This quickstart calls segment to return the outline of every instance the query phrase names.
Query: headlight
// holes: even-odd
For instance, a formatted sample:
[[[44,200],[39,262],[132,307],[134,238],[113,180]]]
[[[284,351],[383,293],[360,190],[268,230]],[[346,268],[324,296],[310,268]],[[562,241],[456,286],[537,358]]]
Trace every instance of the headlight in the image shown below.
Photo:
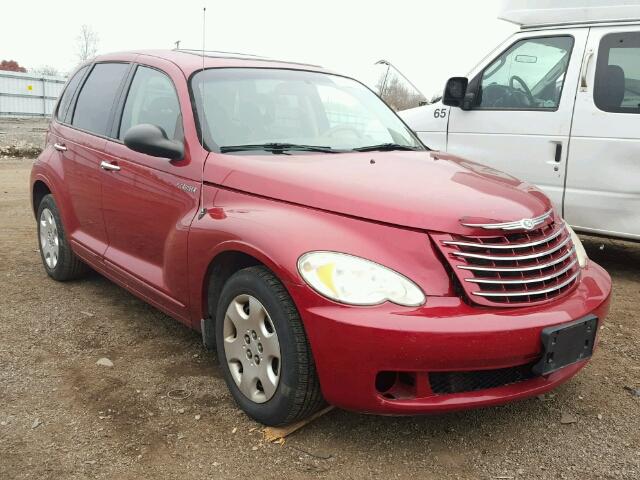
[[[575,249],[579,264],[581,268],[586,268],[588,261],[588,257],[583,245],[581,241],[577,235],[565,220],[566,227],[570,234]]]
[[[425,296],[419,287],[402,275],[383,266],[365,259],[342,253],[324,251],[308,252],[298,259],[298,270],[303,279],[315,290],[322,295],[338,302],[353,305],[377,305],[388,301],[405,306],[418,306],[425,303]]]

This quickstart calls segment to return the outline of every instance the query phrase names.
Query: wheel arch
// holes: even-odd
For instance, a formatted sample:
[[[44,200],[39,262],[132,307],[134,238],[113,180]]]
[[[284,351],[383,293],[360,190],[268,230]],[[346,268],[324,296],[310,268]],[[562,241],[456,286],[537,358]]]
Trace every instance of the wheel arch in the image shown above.
[[[32,205],[34,216],[37,216],[38,208],[43,198],[47,195],[53,193],[49,186],[44,180],[40,179],[36,179],[32,186],[32,193],[31,197]]]
[[[215,348],[214,330],[215,324],[215,314],[222,289],[226,281],[236,272],[251,266],[264,266],[287,288],[286,272],[274,261],[264,253],[244,243],[236,242],[225,242],[215,251],[207,267],[201,283],[200,290],[202,318],[201,324],[203,339],[206,347]]]

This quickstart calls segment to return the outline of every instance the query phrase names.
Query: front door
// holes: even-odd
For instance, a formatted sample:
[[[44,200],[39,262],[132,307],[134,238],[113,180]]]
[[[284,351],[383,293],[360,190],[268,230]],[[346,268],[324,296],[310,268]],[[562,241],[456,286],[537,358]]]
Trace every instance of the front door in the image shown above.
[[[138,124],[152,124],[162,127],[170,139],[183,139],[183,128],[180,102],[172,79],[164,71],[138,64],[120,113],[121,119],[112,132],[112,139],[107,141],[106,150],[110,166],[103,179],[103,207],[109,243],[105,256],[105,264],[111,273],[148,301],[163,309],[184,322],[188,322],[187,239],[191,222],[197,212],[200,187],[201,168],[195,168],[189,157],[189,149],[185,148],[185,159],[173,161],[132,151],[124,145],[123,140],[128,129]]]
[[[482,64],[472,75],[468,91],[476,94],[469,111],[451,107],[448,128],[447,151],[470,160],[490,166],[536,185],[546,192],[557,208],[561,208],[566,169],[567,153],[575,95],[588,29],[550,30],[519,33],[499,49],[501,53]]]
[[[578,230],[606,235],[640,240],[640,27],[636,26],[600,27],[591,29],[584,65],[584,82],[577,95],[569,155],[569,165],[566,184],[565,209],[566,220]]]

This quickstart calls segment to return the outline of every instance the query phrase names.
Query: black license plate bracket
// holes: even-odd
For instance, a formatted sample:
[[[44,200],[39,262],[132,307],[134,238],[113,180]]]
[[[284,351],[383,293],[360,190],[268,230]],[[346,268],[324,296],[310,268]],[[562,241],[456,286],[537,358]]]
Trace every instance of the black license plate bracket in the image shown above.
[[[539,362],[533,366],[533,372],[537,375],[548,375],[560,369],[591,357],[593,353],[594,344],[597,331],[598,320],[595,315],[590,315],[584,318],[565,324],[546,328],[542,330],[541,339],[543,346],[543,355]]]

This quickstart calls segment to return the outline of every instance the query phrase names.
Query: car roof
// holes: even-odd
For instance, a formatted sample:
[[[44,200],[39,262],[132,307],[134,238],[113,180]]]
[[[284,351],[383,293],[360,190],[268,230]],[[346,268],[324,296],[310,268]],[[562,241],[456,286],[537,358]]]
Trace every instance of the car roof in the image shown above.
[[[136,50],[112,53],[98,56],[91,62],[112,61],[133,61],[141,56],[160,58],[170,61],[178,66],[188,76],[194,72],[203,68],[227,68],[234,67],[245,68],[249,67],[258,68],[277,68],[306,70],[330,73],[329,71],[317,65],[273,59],[256,55],[234,52],[204,51],[204,57],[202,50],[176,49],[172,50]]]

